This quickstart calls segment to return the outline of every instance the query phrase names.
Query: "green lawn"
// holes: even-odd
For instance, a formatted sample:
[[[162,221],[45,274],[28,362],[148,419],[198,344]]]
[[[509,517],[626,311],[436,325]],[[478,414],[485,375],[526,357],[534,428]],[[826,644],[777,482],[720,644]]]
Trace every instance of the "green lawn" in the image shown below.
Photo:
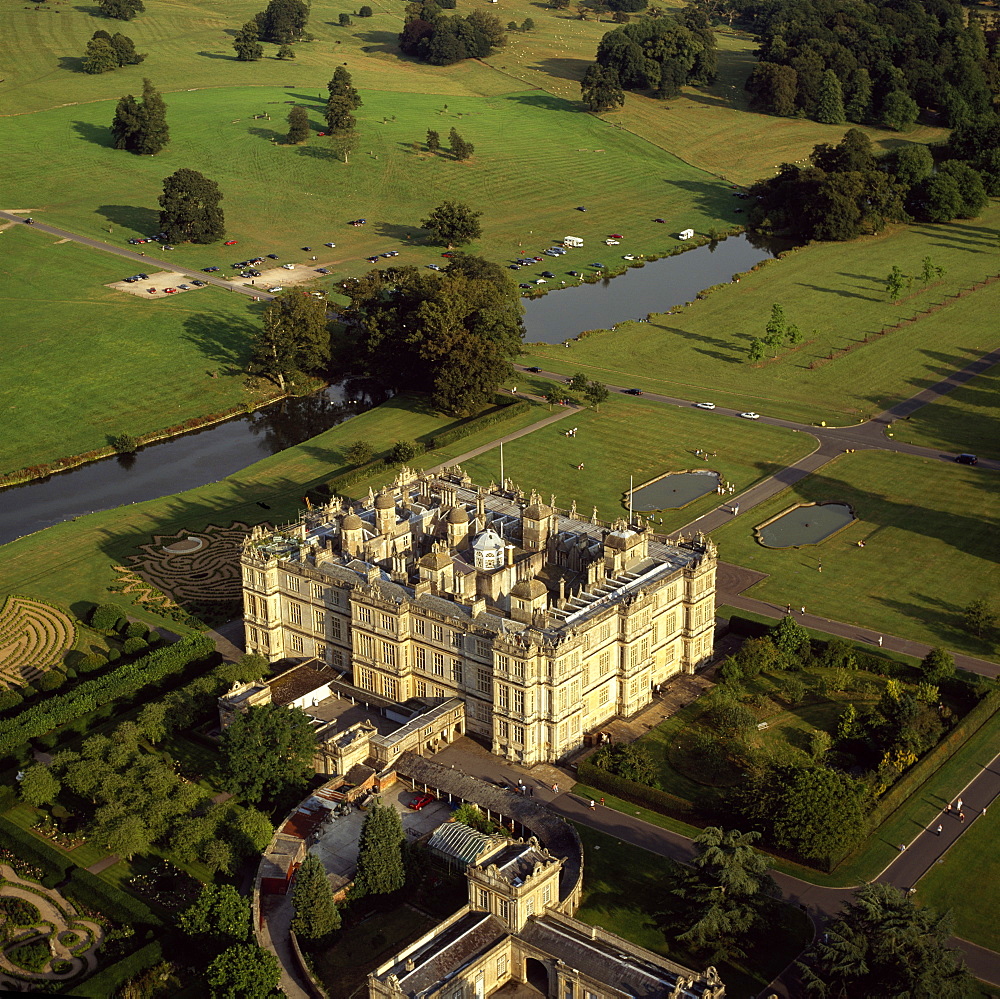
[[[1000,816],[995,808],[978,817],[944,857],[943,863],[934,865],[918,884],[917,900],[941,911],[951,909],[955,919],[955,932],[958,936],[995,951],[1000,949],[1000,922],[997,918],[995,887],[1000,877]]]
[[[894,453],[864,452],[841,456],[781,494],[714,532],[722,559],[768,574],[743,594],[778,605],[806,606],[812,614],[990,659],[998,657],[996,647],[967,633],[961,624],[964,608],[973,600],[995,593],[1000,582],[995,543],[1000,504],[995,472]],[[753,528],[795,503],[828,500],[851,503],[859,521],[817,546],[787,549],[766,549],[753,538]]]
[[[566,101],[532,90],[481,98],[365,89],[358,117],[359,146],[347,165],[335,158],[327,141],[315,135],[302,147],[282,143],[288,103],[301,103],[309,112],[315,131],[323,129],[321,93],[328,77],[315,73],[309,86],[276,88],[238,86],[168,95],[171,144],[157,157],[138,157],[110,148],[114,102],[96,102],[0,120],[0,139],[5,149],[8,202],[30,207],[40,219],[86,235],[123,243],[131,236],[158,232],[158,202],[164,178],[180,166],[197,169],[221,185],[228,237],[238,240],[238,248],[183,246],[159,256],[197,267],[215,265],[228,269],[232,261],[276,251],[284,261],[312,263],[301,246],[312,246],[319,259],[312,266],[330,266],[338,278],[370,270],[365,256],[394,249],[402,253],[396,262],[425,264],[439,259],[443,247],[426,245],[420,221],[446,195],[483,211],[483,238],[469,249],[496,260],[513,256],[521,246],[537,253],[569,232],[594,242],[605,237],[611,223],[629,233],[628,252],[662,252],[677,245],[672,233],[688,224],[700,232],[735,221],[732,196],[723,183],[628,132],[617,130]],[[411,148],[432,128],[446,136],[453,126],[475,145],[475,157],[464,163]],[[35,170],[40,145],[46,145],[46,170]],[[363,228],[346,225],[358,215],[369,220]],[[253,120],[253,114],[271,113],[272,121]],[[574,211],[578,203],[589,207],[586,215]]]
[[[34,595],[63,604],[80,613],[108,598],[107,587],[119,576],[111,569],[157,534],[170,534],[182,529],[198,530],[208,524],[285,522],[297,516],[303,495],[309,487],[329,479],[345,469],[344,449],[356,439],[367,439],[377,451],[384,451],[397,439],[414,439],[452,426],[454,421],[427,411],[423,404],[411,397],[398,397],[376,409],[360,415],[297,446],[267,458],[222,481],[163,498],[77,518],[0,547],[0,575],[4,591]],[[446,448],[424,454],[416,464],[428,468],[545,417],[545,409],[534,406],[530,411],[462,439]],[[166,623],[147,610],[129,606],[131,615],[154,627]],[[366,495],[370,484],[380,486],[380,478],[355,484],[351,490],[357,498]],[[165,626],[175,631],[179,626],[168,620]],[[264,511],[257,502],[264,501],[272,508]]]
[[[896,227],[880,235],[848,243],[815,244],[795,251],[671,314],[659,314],[647,323],[626,322],[572,342],[570,348],[532,344],[526,363],[569,374],[579,370],[600,381],[630,385],[692,400],[708,398],[720,404],[809,423],[852,424],[908,398],[1000,344],[1000,326],[993,320],[1000,305],[1000,282],[980,289],[911,324],[879,336],[879,331],[935,305],[997,271],[994,230],[1000,223],[1000,206],[994,205],[980,219],[937,226]],[[801,345],[782,347],[777,356],[755,365],[746,361],[750,337],[761,336],[774,302],[783,305],[788,322],[797,324],[805,336]],[[907,273],[916,273],[926,255],[947,272],[925,290],[919,283],[897,304],[887,301],[883,289],[885,277],[896,263]]]
[[[526,489],[535,488],[546,497],[555,492],[559,506],[568,507],[575,498],[579,513],[588,518],[595,504],[601,517],[609,520],[626,514],[623,500],[632,475],[636,486],[665,472],[702,468],[717,470],[740,491],[814,450],[813,438],[791,431],[735,421],[719,421],[699,410],[682,410],[639,399],[611,396],[597,411],[585,410],[504,447],[505,474]],[[720,497],[712,493],[675,512],[664,512],[662,528],[657,517],[656,529],[669,532],[719,505]],[[500,481],[499,451],[492,451],[463,465],[477,482]],[[541,379],[518,375],[518,387],[530,391],[544,391],[552,384]],[[718,453],[706,463],[694,454],[695,447]],[[566,438],[565,430],[578,426],[577,437]]]
[[[1000,365],[996,365],[961,387],[922,408],[908,418],[894,423],[893,432],[897,440],[953,452],[970,451],[986,458],[1000,458],[1000,420],[997,407],[1000,396]]]
[[[156,301],[148,301],[104,286],[134,272],[137,266],[21,226],[0,233],[4,253],[0,273],[0,307],[3,311],[3,356],[0,362],[0,414],[18,432],[5,434],[0,442],[0,473],[104,447],[121,431],[136,436],[178,424],[191,417],[221,411],[255,398],[242,387],[252,332],[259,326],[250,299],[207,288]]]
[[[702,969],[706,963],[672,938],[674,932],[665,929],[664,913],[676,918],[680,913],[681,901],[670,894],[678,868],[672,861],[620,841],[582,825],[577,826],[585,851],[583,898],[576,917],[584,922],[602,927],[652,951],[693,969]],[[802,949],[811,937],[811,928],[803,914],[789,905],[775,904],[766,929],[766,946],[760,938],[749,941],[746,960],[719,963],[718,969],[730,996],[754,995],[776,976]]]

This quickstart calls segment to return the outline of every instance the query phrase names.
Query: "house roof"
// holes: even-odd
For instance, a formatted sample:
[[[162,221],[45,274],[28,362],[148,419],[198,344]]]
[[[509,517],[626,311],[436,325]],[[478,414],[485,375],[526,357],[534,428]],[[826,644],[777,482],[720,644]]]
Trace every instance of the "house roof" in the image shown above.
[[[286,705],[320,687],[334,679],[336,674],[328,670],[319,670],[308,663],[303,663],[266,682],[271,692],[272,702],[279,705]]]
[[[434,831],[427,844],[428,848],[450,858],[461,862],[466,865],[473,863],[483,853],[497,844],[498,838],[478,831],[460,822],[449,822],[441,825]]]

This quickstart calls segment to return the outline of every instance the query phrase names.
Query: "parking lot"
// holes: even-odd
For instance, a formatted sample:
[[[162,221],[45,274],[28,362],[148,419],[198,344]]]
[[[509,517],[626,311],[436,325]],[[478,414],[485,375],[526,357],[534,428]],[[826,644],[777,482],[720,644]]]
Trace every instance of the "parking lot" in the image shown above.
[[[187,275],[175,272],[165,271],[150,272],[148,277],[132,282],[122,280],[110,283],[107,287],[126,292],[145,299],[169,298],[187,291],[195,291],[200,290],[191,283],[192,279]],[[175,289],[168,294],[166,288]]]
[[[348,815],[333,819],[320,828],[318,841],[308,849],[320,858],[329,875],[333,889],[337,891],[352,880],[356,868],[359,838],[366,813],[355,807]],[[392,804],[400,813],[407,839],[411,841],[419,838],[451,818],[452,811],[445,802],[436,801],[415,812],[406,806],[418,795],[399,782],[382,795],[383,804]]]

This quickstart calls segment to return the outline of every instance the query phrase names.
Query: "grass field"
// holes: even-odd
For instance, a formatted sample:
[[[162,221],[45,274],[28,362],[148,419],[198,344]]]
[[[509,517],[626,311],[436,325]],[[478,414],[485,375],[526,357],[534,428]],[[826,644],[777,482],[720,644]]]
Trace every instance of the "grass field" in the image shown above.
[[[152,303],[103,286],[132,272],[128,263],[20,226],[0,233],[4,253],[0,271],[3,353],[0,363],[0,414],[18,432],[4,434],[0,443],[0,471],[8,471],[107,446],[117,433],[143,434],[177,424],[190,417],[224,410],[255,398],[242,387],[251,333],[259,326],[250,299],[207,288]]]
[[[933,866],[918,884],[918,901],[942,911],[950,909],[955,917],[955,934],[991,950],[1000,950],[1000,923],[997,919],[994,887],[1000,877],[1000,817],[994,808],[976,819],[946,854],[942,863]]]
[[[703,968],[705,963],[671,938],[673,933],[664,929],[665,915],[680,916],[681,901],[669,893],[676,881],[677,865],[667,859],[632,846],[585,826],[577,825],[585,852],[583,898],[575,918],[615,933],[630,941],[691,968]],[[753,996],[778,974],[805,946],[811,935],[807,919],[791,906],[775,904],[768,921],[766,946],[759,940],[747,947],[749,957],[744,961],[719,963],[719,973],[726,985],[727,996]]]
[[[686,398],[711,398],[717,403],[802,421],[843,425],[872,415],[910,396],[1000,344],[1000,328],[993,319],[1000,305],[1000,281],[979,289],[910,325],[864,342],[866,336],[907,319],[1000,270],[993,231],[1000,223],[1000,207],[993,205],[978,221],[899,228],[851,243],[812,244],[746,275],[671,315],[659,314],[648,323],[626,322],[571,343],[570,348],[532,344],[526,362],[568,374],[580,370],[601,381],[627,384]],[[781,347],[777,356],[755,365],[746,361],[750,337],[762,336],[773,303],[782,304],[788,321],[797,324],[805,336],[801,345]],[[898,305],[887,300],[883,288],[886,275],[896,263],[907,273],[917,273],[925,256],[946,269],[943,278],[924,289],[918,281]]]
[[[996,592],[1000,579],[995,542],[1000,505],[996,473],[894,453],[863,452],[842,456],[750,513],[713,533],[723,559],[769,574],[744,594],[779,605],[806,605],[810,613],[993,660],[998,655],[996,647],[967,633],[962,624],[963,609],[973,600]],[[859,521],[820,545],[794,549],[767,549],[753,539],[753,528],[795,502],[833,500],[851,504]],[[821,557],[823,572],[816,571]]]
[[[545,497],[555,492],[558,505],[566,509],[575,498],[579,513],[587,519],[596,504],[600,518],[613,519],[626,514],[623,498],[632,475],[636,486],[665,472],[702,468],[717,470],[740,490],[809,453],[816,446],[812,438],[787,430],[712,419],[701,411],[679,410],[643,400],[611,396],[597,411],[587,410],[504,446],[505,474],[526,489],[535,488]],[[712,493],[679,510],[663,514],[663,524],[655,523],[656,530],[672,531],[718,505],[720,497]],[[462,465],[477,482],[500,481],[499,451],[495,449]],[[527,382],[519,376],[519,387],[534,391],[551,384],[526,376]],[[706,463],[693,453],[695,447],[718,453]],[[575,438],[567,438],[564,432],[574,425],[580,430]]]
[[[157,534],[166,535],[184,529],[197,530],[208,524],[227,525],[235,520],[254,525],[267,520],[274,525],[293,519],[301,507],[301,497],[310,485],[325,481],[344,469],[343,449],[356,440],[365,439],[378,451],[384,451],[397,439],[412,439],[452,426],[452,421],[426,411],[410,397],[398,397],[378,408],[360,415],[301,444],[267,458],[222,481],[163,498],[77,518],[0,547],[0,576],[4,592],[17,592],[59,602],[82,614],[94,603],[107,599],[107,586],[119,575],[111,569]],[[538,408],[458,441],[450,447],[421,455],[418,466],[430,467],[545,417],[545,409]],[[132,606],[129,613],[151,625],[164,624],[156,615]],[[358,498],[367,494],[369,482],[356,483],[351,489]],[[258,500],[269,504],[269,511],[258,506]],[[176,631],[179,626],[171,622],[166,626]]]
[[[5,198],[32,209],[38,218],[83,234],[124,244],[130,236],[156,234],[163,179],[179,167],[193,167],[218,182],[223,193],[228,237],[239,240],[238,247],[180,245],[162,257],[196,267],[218,265],[229,271],[232,261],[276,251],[284,261],[311,262],[301,246],[310,246],[339,278],[371,269],[364,257],[393,248],[403,252],[397,263],[426,263],[440,259],[442,247],[427,245],[419,222],[447,195],[483,211],[484,237],[469,248],[495,260],[515,256],[520,245],[537,253],[571,232],[594,242],[616,227],[629,233],[629,252],[662,252],[677,245],[672,232],[690,225],[700,232],[732,223],[734,198],[722,183],[631,134],[614,129],[567,102],[534,90],[482,98],[367,90],[359,114],[359,144],[348,165],[338,160],[325,139],[315,136],[303,147],[283,144],[289,102],[306,106],[316,131],[325,127],[321,116],[323,80],[301,88],[235,87],[212,91],[170,94],[171,144],[157,157],[138,157],[110,148],[113,102],[89,103],[0,121],[9,171]],[[422,144],[429,127],[446,137],[453,126],[477,147],[468,163],[423,151]],[[46,171],[33,169],[41,147],[46,147]],[[368,219],[366,227],[347,226],[356,216]],[[271,113],[271,121],[253,120],[253,114]]]
[[[893,428],[894,438],[905,442],[957,452],[968,451],[986,458],[1000,458],[1000,419],[997,407],[1000,400],[1000,365],[996,365],[947,395],[919,410],[908,419],[895,422]]]

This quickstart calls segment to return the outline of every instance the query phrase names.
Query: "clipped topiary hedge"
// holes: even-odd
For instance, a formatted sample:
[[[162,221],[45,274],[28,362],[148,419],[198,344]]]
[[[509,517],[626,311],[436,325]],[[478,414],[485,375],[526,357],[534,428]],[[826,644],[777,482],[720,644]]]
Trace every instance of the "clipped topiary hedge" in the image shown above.
[[[50,888],[54,887],[65,879],[68,871],[75,866],[67,857],[32,834],[18,826],[5,817],[0,816],[0,842],[24,861],[43,870],[42,884]]]
[[[128,981],[159,962],[163,957],[163,948],[160,942],[155,941],[146,945],[124,959],[102,969],[83,983],[72,985],[72,994],[83,999],[106,999],[110,996],[119,994],[118,990]]]
[[[656,788],[652,788],[613,774],[585,760],[578,765],[577,775],[581,782],[639,806],[689,822],[694,821],[700,816],[692,802]]]
[[[89,908],[96,909],[119,923],[130,925],[135,928],[138,936],[140,925],[159,926],[162,922],[147,905],[101,878],[80,867],[73,867],[68,883],[62,890],[67,897],[78,901]]]

